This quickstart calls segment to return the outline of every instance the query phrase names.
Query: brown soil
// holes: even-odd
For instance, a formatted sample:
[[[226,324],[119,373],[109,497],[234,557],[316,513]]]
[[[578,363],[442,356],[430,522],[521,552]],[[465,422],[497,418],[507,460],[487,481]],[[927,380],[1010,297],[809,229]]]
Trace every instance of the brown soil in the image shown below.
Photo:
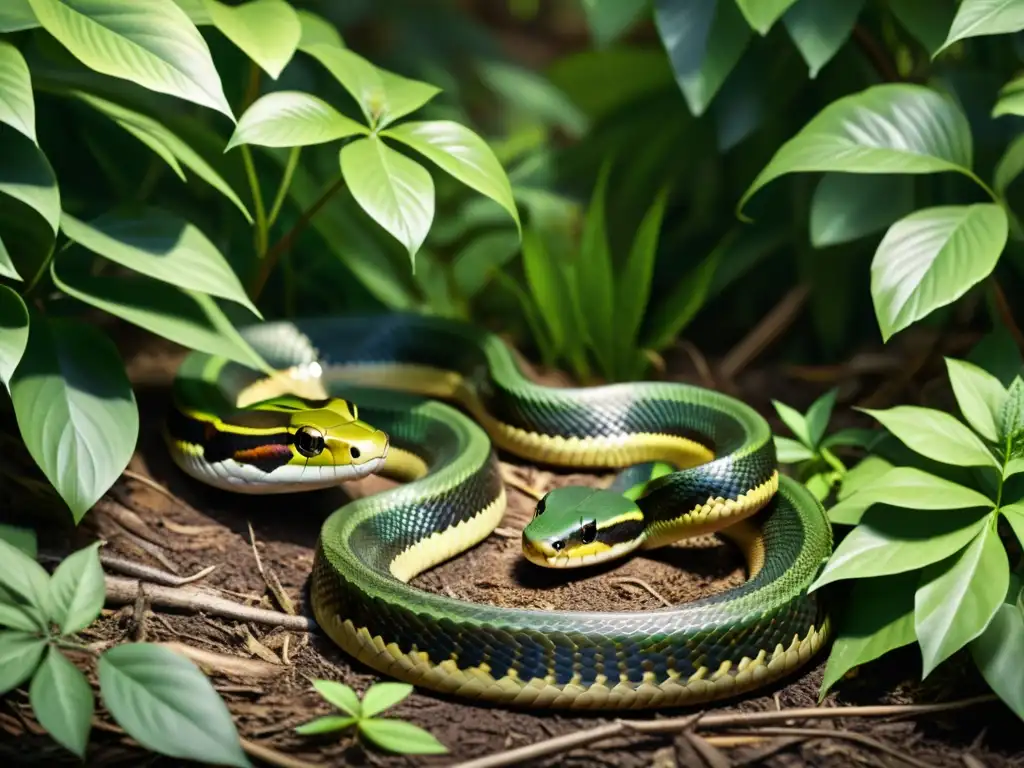
[[[331,711],[310,687],[311,678],[342,680],[360,692],[379,677],[316,633],[306,634],[206,616],[147,611],[141,624],[128,606],[110,609],[84,634],[99,647],[136,639],[173,642],[249,660],[262,656],[274,664],[268,677],[211,671],[211,678],[228,703],[243,737],[295,758],[322,765],[449,765],[612,721],[612,717],[508,711],[417,691],[389,713],[427,728],[451,750],[449,755],[429,758],[396,756],[363,748],[349,736],[314,738],[296,736],[293,727]],[[279,499],[246,498],[210,489],[187,478],[171,464],[159,440],[158,424],[166,404],[168,374],[177,359],[149,345],[148,354],[131,356],[131,371],[138,388],[143,424],[139,450],[130,467],[169,489],[176,499],[170,499],[136,480],[123,478],[109,496],[115,503],[98,506],[76,532],[45,527],[41,544],[52,551],[82,544],[99,534],[109,539],[109,553],[186,576],[213,564],[217,569],[199,583],[230,599],[275,609],[250,542],[250,524],[264,571],[275,574],[300,613],[306,608],[305,590],[319,525],[347,496],[340,490]],[[659,596],[677,603],[726,589],[744,580],[743,563],[732,546],[713,538],[634,557],[620,566],[569,573],[542,571],[522,563],[517,532],[529,517],[534,499],[513,488],[504,525],[475,549],[417,578],[416,586],[469,600],[538,608],[647,610],[662,605]],[[858,732],[922,765],[967,768],[1024,765],[1020,722],[999,703],[923,719],[829,720],[805,725],[828,730]],[[905,765],[874,747],[834,737],[783,741],[774,736],[739,746],[719,745],[721,760],[700,757],[686,738],[626,736],[574,750],[530,765],[592,766],[757,765],[774,766]],[[915,652],[910,649],[863,670],[826,699],[823,706],[943,701],[987,692],[967,662],[948,664],[921,686]],[[25,693],[16,691],[0,707],[0,752],[18,764],[54,764],[68,757],[37,731]],[[712,707],[717,711],[742,711],[815,706],[825,658],[823,653],[806,671],[760,695]],[[173,764],[143,753],[102,715],[93,736],[88,765]],[[506,468],[519,481],[540,490],[571,482],[599,483],[600,476],[557,474],[509,463]],[[761,373],[743,384],[743,395],[760,408],[774,395],[804,408],[812,395],[764,385],[774,377]],[[378,491],[387,481],[371,478],[346,489],[353,496]],[[629,714],[637,719],[682,714],[686,711]]]

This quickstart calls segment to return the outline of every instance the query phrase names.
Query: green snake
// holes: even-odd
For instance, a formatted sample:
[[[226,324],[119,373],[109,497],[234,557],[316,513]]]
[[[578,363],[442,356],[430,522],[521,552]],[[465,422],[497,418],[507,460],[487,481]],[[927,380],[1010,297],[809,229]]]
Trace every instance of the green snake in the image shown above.
[[[330,486],[374,473],[404,481],[392,489],[352,501],[333,513],[322,525],[310,583],[311,609],[320,628],[346,652],[385,675],[447,694],[522,707],[625,709],[701,703],[761,688],[805,664],[829,637],[829,617],[817,593],[806,591],[833,550],[831,530],[822,506],[802,485],[778,473],[770,426],[754,409],[722,393],[696,386],[654,381],[571,388],[541,386],[525,376],[513,352],[500,337],[460,321],[398,313],[263,323],[243,329],[244,338],[276,372],[271,376],[205,353],[191,352],[178,371],[164,437],[178,467],[206,483],[243,493],[280,493]],[[747,557],[749,577],[742,585],[703,599],[659,610],[593,612],[507,608],[458,600],[409,586],[414,576],[474,546],[500,525],[507,498],[497,458],[499,450],[548,466],[621,469],[609,489],[562,487],[543,496],[522,535],[523,556],[543,567],[568,567],[606,561],[703,533],[720,532],[739,542]]]

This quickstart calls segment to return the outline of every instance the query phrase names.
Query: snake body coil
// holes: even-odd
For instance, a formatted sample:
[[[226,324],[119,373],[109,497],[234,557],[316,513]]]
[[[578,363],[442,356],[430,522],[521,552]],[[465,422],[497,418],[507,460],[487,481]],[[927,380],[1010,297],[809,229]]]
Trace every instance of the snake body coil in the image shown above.
[[[756,689],[806,663],[828,636],[828,617],[809,586],[831,552],[831,531],[822,507],[800,484],[778,475],[769,425],[753,409],[718,392],[676,383],[645,382],[567,389],[544,387],[528,380],[501,339],[463,323],[401,314],[262,324],[245,330],[245,338],[283,376],[267,377],[195,352],[179,371],[174,414],[167,424],[168,445],[180,467],[204,481],[257,493],[296,488],[308,479],[311,439],[335,440],[334,416],[354,402],[332,456],[338,479],[379,471],[407,481],[393,490],[353,501],[331,515],[322,527],[311,580],[312,607],[320,627],[347,652],[383,674],[458,696],[531,707],[623,709],[698,703]],[[739,587],[678,607],[640,612],[539,611],[475,604],[411,588],[408,580],[476,544],[500,523],[506,500],[494,447],[537,462],[568,467],[629,467],[647,462],[666,462],[679,469],[650,480],[636,501],[643,527],[630,533],[632,546],[651,548],[712,530],[732,535],[747,549],[751,578]],[[563,558],[543,541],[523,541],[531,560]],[[575,542],[582,558],[616,550],[591,534],[586,545]],[[303,400],[277,397],[281,390],[322,399],[302,407]],[[745,532],[744,522],[757,512],[761,526],[755,536]],[[346,444],[357,445],[360,459],[339,459]],[[440,401],[460,404],[474,419]]]

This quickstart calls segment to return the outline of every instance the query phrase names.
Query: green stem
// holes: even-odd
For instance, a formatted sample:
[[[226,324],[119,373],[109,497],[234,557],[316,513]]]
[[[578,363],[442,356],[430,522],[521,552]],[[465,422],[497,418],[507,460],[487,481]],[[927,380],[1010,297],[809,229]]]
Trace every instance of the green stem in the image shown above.
[[[1010,456],[1010,440],[1007,438],[1004,450],[1003,461],[998,486],[996,503],[995,504],[996,510],[1000,509],[1003,492],[1005,484],[1005,472]]]
[[[285,168],[284,173],[268,218],[267,224],[268,230],[272,228],[277,219],[289,189],[293,175],[297,167],[301,152],[301,147],[295,147],[291,149]]]
[[[972,171],[968,169],[964,169],[965,175],[979,185],[992,200],[995,203],[1005,208],[1006,204],[998,194],[986,183]]]
[[[55,247],[51,246],[50,250],[37,271],[21,293],[23,298],[28,297],[40,282],[44,274],[48,271],[57,251]],[[72,243],[69,241],[59,250],[62,252]]]
[[[268,229],[267,218],[259,182],[251,152],[247,145],[241,145],[242,157],[253,200],[255,217],[255,247],[258,256],[262,258],[267,251],[268,237]]]

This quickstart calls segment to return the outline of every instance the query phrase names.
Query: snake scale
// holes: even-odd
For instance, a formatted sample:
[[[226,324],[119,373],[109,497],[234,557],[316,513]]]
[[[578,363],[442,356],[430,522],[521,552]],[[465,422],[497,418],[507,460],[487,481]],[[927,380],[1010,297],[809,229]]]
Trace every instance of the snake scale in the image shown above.
[[[241,493],[281,493],[328,486],[374,473],[404,481],[390,490],[346,503],[322,524],[310,584],[312,609],[319,626],[345,651],[385,675],[456,696],[523,707],[628,709],[701,703],[757,689],[805,664],[829,637],[829,618],[817,594],[806,592],[832,550],[832,533],[822,506],[802,485],[778,473],[770,426],[753,408],[716,391],[678,383],[638,382],[575,388],[546,387],[529,380],[501,337],[459,321],[397,313],[262,323],[243,329],[243,336],[277,373],[268,375],[205,353],[191,352],[178,371],[164,439],[176,463],[195,479]],[[594,612],[508,608],[462,601],[409,586],[414,576],[478,544],[500,523],[507,502],[496,453],[500,450],[546,466],[621,469],[610,489],[562,488],[545,495],[523,534],[523,555],[543,567],[567,567],[605,561],[713,531],[734,538],[747,556],[749,577],[742,585],[693,602],[658,610]]]

